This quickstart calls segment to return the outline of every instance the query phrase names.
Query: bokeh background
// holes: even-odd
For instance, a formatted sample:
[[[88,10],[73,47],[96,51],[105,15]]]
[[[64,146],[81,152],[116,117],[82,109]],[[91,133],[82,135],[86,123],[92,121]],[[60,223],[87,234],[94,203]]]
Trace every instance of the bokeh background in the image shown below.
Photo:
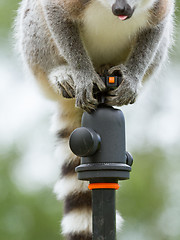
[[[61,239],[59,226],[62,213],[62,203],[58,202],[52,192],[53,186],[58,177],[57,164],[53,157],[54,139],[49,130],[52,115],[55,109],[54,103],[46,100],[36,86],[34,79],[23,72],[22,65],[13,49],[12,26],[19,0],[0,0],[0,240],[36,240]],[[141,95],[134,106],[123,107],[126,120],[127,148],[134,156],[134,163],[130,181],[121,182],[121,188],[117,194],[117,207],[126,221],[123,228],[117,239],[126,240],[180,240],[180,234],[180,80],[180,10],[180,1],[176,2],[176,18],[175,45],[170,55],[170,62],[157,78],[146,84]]]

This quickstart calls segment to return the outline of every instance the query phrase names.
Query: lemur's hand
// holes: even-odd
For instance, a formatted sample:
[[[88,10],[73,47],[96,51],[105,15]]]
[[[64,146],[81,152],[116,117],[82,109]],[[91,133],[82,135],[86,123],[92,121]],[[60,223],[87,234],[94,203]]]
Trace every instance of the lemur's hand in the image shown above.
[[[76,84],[76,91],[75,95],[76,101],[76,106],[81,108],[88,112],[91,112],[97,108],[98,103],[97,99],[94,98],[94,89],[96,89],[100,91],[104,91],[106,88],[106,87],[102,80],[96,72],[88,74],[87,73],[83,74],[83,72],[79,72],[79,74],[76,74],[77,83]]]
[[[131,73],[123,64],[116,66],[109,69],[108,73],[111,75],[117,76],[121,76],[122,80],[121,85],[120,83],[119,87],[114,90],[109,91],[106,98],[105,103],[110,106],[120,106],[134,103],[135,101],[141,86],[141,83],[139,79],[138,80],[136,76],[131,75]]]

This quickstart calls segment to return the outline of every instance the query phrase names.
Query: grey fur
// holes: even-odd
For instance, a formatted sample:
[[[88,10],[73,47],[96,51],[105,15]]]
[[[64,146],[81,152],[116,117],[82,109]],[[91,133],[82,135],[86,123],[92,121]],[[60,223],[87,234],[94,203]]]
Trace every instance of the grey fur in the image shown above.
[[[74,10],[78,16],[71,18],[71,12],[66,5],[70,3],[62,0],[37,0],[33,6],[33,0],[24,0],[22,28],[23,34],[22,39],[23,53],[29,65],[39,67],[45,73],[56,93],[61,94],[66,97],[76,97],[76,106],[88,111],[95,109],[99,102],[93,97],[93,88],[95,84],[100,91],[105,91],[105,86],[97,73],[102,66],[89,57],[89,53],[86,49],[86,45],[82,39],[83,25],[83,17],[79,17],[79,13],[77,9]],[[131,52],[125,58],[125,62],[119,55],[118,65],[109,69],[109,73],[118,72],[122,75],[123,81],[120,87],[114,91],[110,92],[106,100],[107,104],[120,106],[134,102],[138,94],[143,79],[149,67],[153,65],[154,57],[159,51],[162,56],[164,50],[159,49],[159,44],[163,39],[168,37],[164,33],[167,23],[172,22],[172,19],[168,13],[162,21],[157,21],[158,25],[148,24],[144,24],[133,37],[132,42],[136,42],[132,46]],[[156,3],[166,1],[164,0],[124,0],[133,8],[142,9],[149,14],[149,11]],[[92,3],[81,1],[82,9],[86,9]],[[113,66],[114,62],[107,62],[104,64]],[[73,8],[78,2],[78,0],[72,0],[74,3]],[[100,1],[107,5],[106,0],[98,0]],[[167,50],[169,44],[165,46]],[[150,22],[151,18],[146,20]],[[160,61],[157,65],[161,65]],[[145,7],[147,4],[147,10]]]

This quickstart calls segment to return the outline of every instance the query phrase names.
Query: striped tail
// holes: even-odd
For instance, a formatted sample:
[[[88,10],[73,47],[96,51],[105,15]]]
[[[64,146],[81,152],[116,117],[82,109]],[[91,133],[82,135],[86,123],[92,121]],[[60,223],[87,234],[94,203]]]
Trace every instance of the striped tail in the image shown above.
[[[92,221],[91,198],[91,192],[88,188],[88,182],[84,181],[77,180],[77,173],[75,173],[75,167],[80,164],[80,158],[76,156],[70,151],[69,144],[69,137],[72,131],[76,128],[80,126],[82,111],[79,109],[74,108],[74,100],[64,100],[59,109],[61,111],[56,116],[55,122],[53,125],[53,131],[56,132],[57,137],[56,156],[57,157],[60,170],[60,177],[54,188],[54,192],[55,192],[59,200],[64,200],[64,216],[61,223],[62,229],[62,233],[67,240],[92,240]]]

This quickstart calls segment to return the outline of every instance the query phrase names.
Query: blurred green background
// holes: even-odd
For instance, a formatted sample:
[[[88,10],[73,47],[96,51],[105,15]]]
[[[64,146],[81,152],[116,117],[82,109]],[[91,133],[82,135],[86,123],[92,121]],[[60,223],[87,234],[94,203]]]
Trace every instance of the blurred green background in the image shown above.
[[[1,76],[0,89],[0,240],[34,240],[62,239],[59,233],[60,219],[62,215],[62,204],[57,201],[52,191],[54,182],[58,177],[58,173],[56,163],[53,159],[53,138],[48,131],[54,106],[40,95],[38,90],[32,83],[24,80],[25,76],[21,68],[21,64],[12,48],[12,23],[15,16],[19,0],[0,0],[0,72]],[[133,155],[135,160],[130,180],[121,183],[121,188],[117,194],[117,207],[126,221],[123,228],[117,239],[128,240],[155,240],[180,240],[180,129],[180,88],[179,84],[180,68],[180,27],[179,23],[180,15],[179,9],[180,1],[177,1],[176,16],[175,45],[170,55],[171,62],[163,72],[158,80],[146,87],[142,95],[134,106],[123,107],[126,117],[127,147]]]

